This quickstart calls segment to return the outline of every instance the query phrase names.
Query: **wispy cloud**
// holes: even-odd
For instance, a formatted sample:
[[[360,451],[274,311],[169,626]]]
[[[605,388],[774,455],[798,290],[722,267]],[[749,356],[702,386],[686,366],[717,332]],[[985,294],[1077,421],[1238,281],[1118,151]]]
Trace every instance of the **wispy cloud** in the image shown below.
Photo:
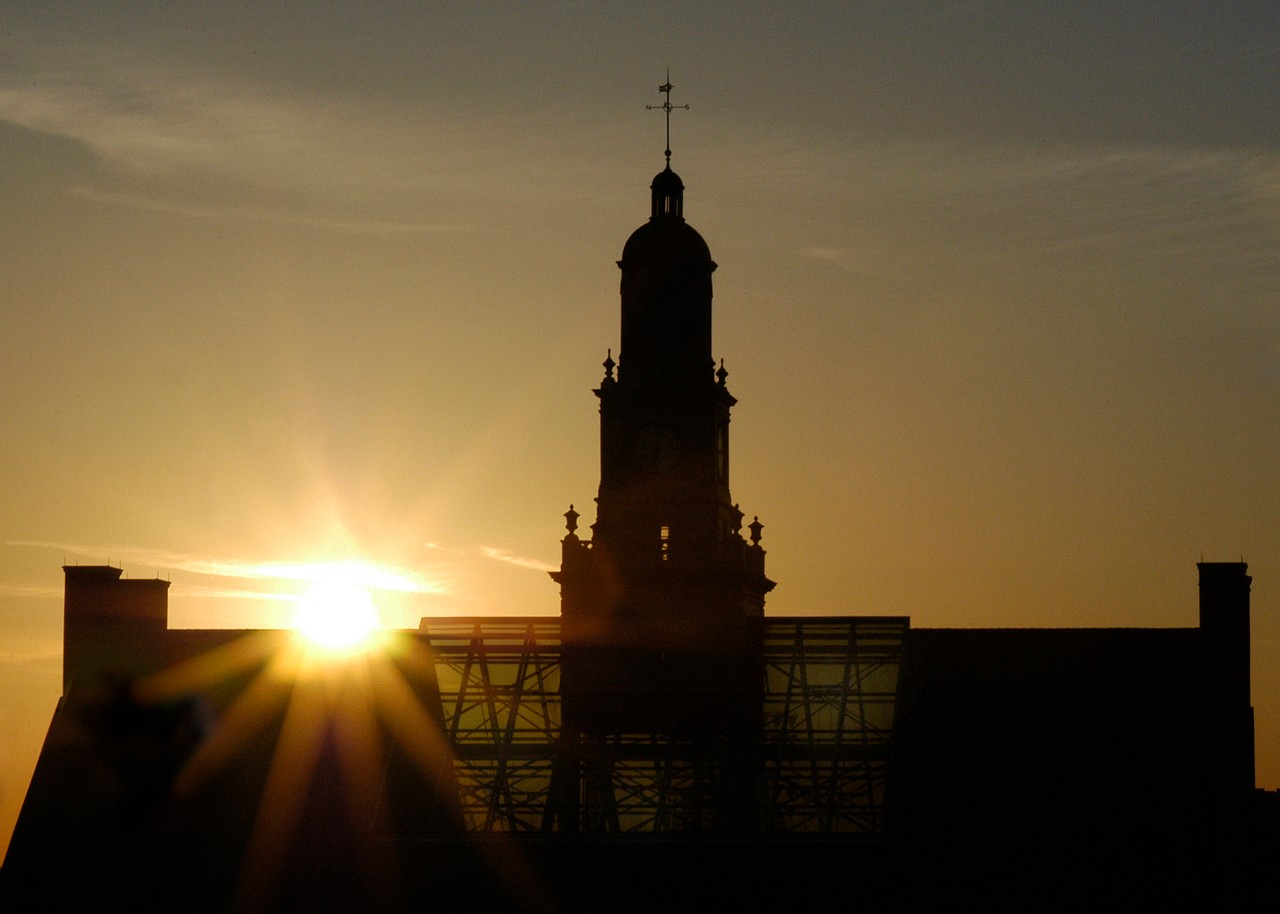
[[[735,156],[729,146],[717,151],[727,167],[717,177],[730,184],[726,195],[759,207],[760,216],[741,219],[747,224],[778,223],[781,214],[805,214],[790,234],[796,256],[853,271],[898,272],[921,262],[938,263],[1094,254],[1162,263],[1170,259],[1225,257],[1227,261],[1274,262],[1274,244],[1280,236],[1280,153],[1253,148],[1209,149],[1091,145],[1004,145],[858,142],[846,136],[810,139],[758,137],[751,156]],[[768,181],[761,180],[762,162],[768,162]]]
[[[879,276],[879,273],[867,268],[867,262],[874,262],[875,258],[867,256],[867,252],[828,246],[814,246],[800,251],[800,256],[806,259],[813,260],[833,266],[843,271],[854,273],[864,276]]]
[[[849,250],[841,248],[817,246],[806,249],[801,252],[804,257],[832,264],[843,269],[847,269],[849,265],[851,254]]]
[[[387,219],[311,215],[249,204],[231,205],[220,203],[177,202],[134,192],[108,191],[81,184],[71,190],[75,195],[94,201],[203,219],[247,218],[257,222],[275,223],[371,235],[404,234],[437,234],[466,231],[462,226],[443,223],[432,223]]]
[[[0,651],[0,665],[9,666],[42,665],[53,663],[61,664],[63,653],[61,645],[55,645],[42,650],[4,651]]]
[[[0,597],[43,599],[56,598],[62,596],[62,590],[54,587],[0,583]]]
[[[440,580],[409,569],[362,559],[339,559],[328,561],[297,562],[229,560],[138,546],[100,546],[42,541],[12,540],[5,545],[42,548],[59,551],[72,556],[90,558],[101,556],[118,567],[129,566],[168,572],[179,571],[198,576],[264,582],[319,583],[335,577],[351,580],[371,589],[404,593],[443,594],[449,590]],[[200,585],[184,585],[183,592],[194,596],[241,597],[257,599],[274,599],[275,595],[250,589]]]
[[[294,222],[361,231],[453,232],[462,226],[430,218],[430,205],[478,183],[503,144],[486,141],[484,125],[463,123],[426,109],[378,110],[368,103],[283,92],[213,74],[143,62],[115,47],[85,45],[24,49],[17,61],[0,74],[0,119],[34,130],[75,140],[97,156],[101,169],[76,190],[93,199],[205,217],[224,216]]]
[[[100,562],[119,566],[123,562],[155,568],[163,567],[174,567],[166,560],[177,558],[177,553],[140,547],[60,542],[41,540],[7,540],[3,545],[15,547],[29,547],[61,552],[66,560],[68,556],[75,560],[70,564],[77,564],[80,558],[88,559],[92,562]]]
[[[556,566],[534,559],[517,555],[507,550],[486,546],[481,546],[480,551],[486,558],[526,569],[544,572],[556,570]]]
[[[200,599],[258,601],[295,603],[297,598],[296,594],[267,592],[240,588],[228,588],[185,584],[180,588],[174,588],[185,597]]]

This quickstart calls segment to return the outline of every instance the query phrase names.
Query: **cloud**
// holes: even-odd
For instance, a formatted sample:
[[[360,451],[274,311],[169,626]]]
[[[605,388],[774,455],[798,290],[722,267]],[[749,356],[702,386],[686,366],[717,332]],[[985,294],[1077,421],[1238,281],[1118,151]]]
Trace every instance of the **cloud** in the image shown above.
[[[175,591],[186,597],[200,599],[261,601],[294,603],[297,598],[297,594],[288,594],[276,593],[237,588],[228,588],[193,585],[186,585],[179,588],[175,587]]]
[[[803,257],[828,263],[843,269],[848,269],[851,253],[848,249],[818,246],[801,251]]]
[[[62,660],[63,652],[61,645],[56,645],[40,650],[6,651],[0,651],[0,666],[44,665],[52,662],[60,665]]]
[[[77,556],[109,556],[107,562],[121,568],[126,564],[165,572],[179,571],[194,575],[245,581],[284,582],[315,584],[337,577],[355,581],[362,586],[375,590],[427,594],[443,594],[448,592],[447,586],[438,578],[393,565],[354,558],[311,562],[249,562],[203,557],[177,552],[146,547],[116,546],[109,547],[41,541],[7,541],[6,545],[45,548]],[[193,596],[212,597],[241,597],[257,599],[275,599],[277,595],[249,589],[183,585],[182,592]]]
[[[841,135],[808,140],[762,135],[750,139],[751,153],[735,156],[727,145],[713,153],[726,164],[716,177],[728,186],[718,194],[760,211],[737,218],[739,224],[785,226],[795,255],[861,273],[873,266],[877,276],[917,269],[920,264],[1005,264],[1025,258],[1102,258],[1157,264],[1192,261],[1260,265],[1274,263],[1274,246],[1280,235],[1280,155],[1268,150],[1083,145],[863,142]]]
[[[521,568],[544,572],[554,571],[558,567],[538,560],[520,556],[503,549],[485,546],[481,546],[480,551],[485,557],[495,561],[501,562]]]
[[[464,113],[413,100],[311,94],[190,66],[172,67],[114,45],[83,43],[52,47],[35,44],[10,48],[16,61],[0,77],[0,117],[23,127],[72,139],[97,156],[99,168],[83,176],[72,192],[95,201],[211,219],[235,218],[372,234],[443,233],[484,229],[489,219],[511,220],[520,200],[563,199],[592,182],[593,146],[613,125],[558,124],[544,111],[529,111],[527,121]],[[1258,221],[1274,227],[1280,155],[1255,149],[1194,149],[1104,145],[868,142],[849,132],[803,135],[742,124],[709,140],[701,155],[739,211],[758,205],[760,217],[742,216],[741,225],[786,225],[803,215],[809,231],[792,235],[795,254],[859,273],[904,249],[918,259],[1008,257],[1122,247],[1177,254],[1219,240],[1227,256],[1259,256],[1270,239],[1258,236]],[[549,175],[549,181],[528,181],[530,173]]]
[[[46,586],[11,584],[0,583],[0,597],[42,599],[61,598],[63,589]]]
[[[466,231],[460,225],[371,218],[343,218],[336,216],[311,215],[249,204],[233,205],[222,203],[181,203],[132,192],[107,191],[83,185],[73,188],[72,193],[88,200],[203,219],[241,218],[260,222],[275,223],[369,235],[406,234],[438,234]]]
[[[25,49],[19,62],[0,75],[0,118],[29,129],[75,140],[96,155],[100,167],[76,191],[91,199],[205,217],[267,219],[366,231],[452,232],[461,226],[430,217],[432,206],[463,191],[486,187],[485,165],[493,166],[500,147],[479,123],[468,124],[424,109],[391,110],[389,104],[288,93],[218,75],[142,62],[114,47],[83,44],[65,47]]]

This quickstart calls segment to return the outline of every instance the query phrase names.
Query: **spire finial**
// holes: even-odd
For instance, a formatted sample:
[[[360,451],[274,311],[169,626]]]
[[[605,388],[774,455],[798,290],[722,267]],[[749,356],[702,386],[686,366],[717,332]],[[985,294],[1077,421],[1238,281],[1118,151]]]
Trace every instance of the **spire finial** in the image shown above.
[[[601,385],[608,386],[613,384],[617,381],[614,376],[614,370],[617,364],[611,357],[611,347],[607,352],[606,360],[602,363],[605,370],[605,375]]]
[[[659,91],[664,93],[666,97],[663,104],[658,106],[646,105],[646,110],[663,110],[666,118],[666,143],[665,154],[667,167],[669,168],[671,155],[670,130],[670,113],[676,109],[689,110],[689,105],[672,106],[670,99],[670,94],[673,87],[670,81],[669,66],[666,72],[666,80],[663,85],[659,86]]]

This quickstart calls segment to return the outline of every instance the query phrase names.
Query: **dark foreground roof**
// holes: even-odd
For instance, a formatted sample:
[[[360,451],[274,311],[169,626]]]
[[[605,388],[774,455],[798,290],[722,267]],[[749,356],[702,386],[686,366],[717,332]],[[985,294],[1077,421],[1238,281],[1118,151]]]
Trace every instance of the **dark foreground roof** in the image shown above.
[[[904,838],[934,844],[976,840],[1002,846],[1019,846],[1027,840],[1059,846],[1087,846],[1120,841],[1196,842],[1239,825],[1240,810],[1231,808],[1231,795],[1245,803],[1252,786],[1251,719],[1224,720],[1204,655],[1200,629],[1095,629],[1091,630],[912,630],[900,692],[890,799],[893,826]]]
[[[69,570],[66,682],[0,877],[4,909],[415,910],[462,904],[478,910],[645,910],[771,903],[808,906],[839,898],[864,902],[1083,896],[1105,882],[1113,900],[1185,899],[1193,892],[1227,897],[1244,885],[1275,892],[1263,864],[1277,852],[1276,797],[1253,792],[1246,613],[1202,614],[1202,628],[1165,630],[911,630],[904,618],[819,617],[764,620],[758,725],[727,740],[715,732],[584,733],[562,726],[560,624],[556,618],[433,620],[358,661],[321,662],[300,651],[289,632],[169,631],[162,582],[122,582],[116,569]]]

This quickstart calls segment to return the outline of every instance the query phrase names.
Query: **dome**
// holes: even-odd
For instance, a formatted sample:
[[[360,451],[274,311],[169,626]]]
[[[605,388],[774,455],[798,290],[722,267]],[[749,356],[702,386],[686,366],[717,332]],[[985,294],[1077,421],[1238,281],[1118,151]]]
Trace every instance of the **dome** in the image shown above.
[[[635,230],[624,245],[621,264],[626,264],[644,261],[655,261],[672,263],[709,264],[711,257],[708,245],[698,232],[684,221],[670,218],[655,218]]]
[[[655,261],[705,264],[711,261],[709,248],[698,232],[685,222],[683,216],[683,182],[669,166],[655,176],[651,185],[652,207],[650,220],[633,232],[624,247],[622,262]]]

